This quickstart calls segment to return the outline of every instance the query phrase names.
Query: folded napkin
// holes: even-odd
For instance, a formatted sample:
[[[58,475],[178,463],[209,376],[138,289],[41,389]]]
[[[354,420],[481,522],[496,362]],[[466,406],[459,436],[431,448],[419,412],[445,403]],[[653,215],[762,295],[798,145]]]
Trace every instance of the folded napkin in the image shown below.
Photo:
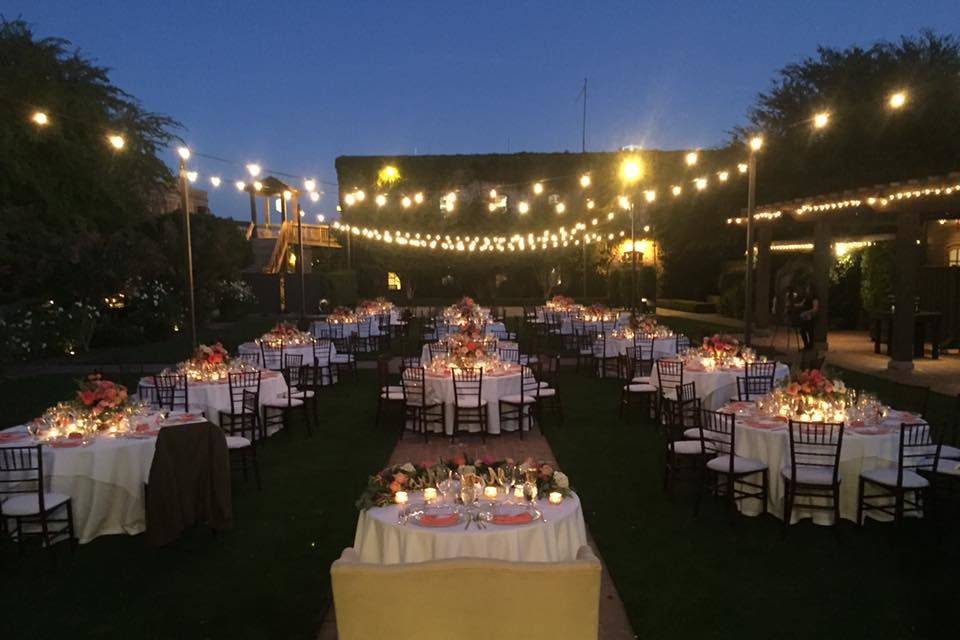
[[[198,422],[202,422],[206,419],[202,415],[189,413],[178,414],[170,415],[160,424],[164,425],[162,426],[194,423]]]
[[[504,525],[514,525],[527,524],[533,521],[534,517],[532,513],[528,512],[517,513],[519,514],[505,515],[494,515],[491,521],[493,524]]]
[[[418,523],[423,526],[434,527],[446,527],[456,525],[459,521],[459,514],[453,513],[452,514],[444,515],[424,514],[419,518]]]

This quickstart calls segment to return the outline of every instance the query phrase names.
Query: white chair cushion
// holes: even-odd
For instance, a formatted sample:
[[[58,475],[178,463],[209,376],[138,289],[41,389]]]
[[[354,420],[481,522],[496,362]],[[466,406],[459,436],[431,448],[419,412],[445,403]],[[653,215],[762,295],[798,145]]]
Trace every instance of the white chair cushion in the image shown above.
[[[539,381],[541,382],[538,382],[538,386],[541,388],[549,388],[549,383],[543,381]]]
[[[831,468],[802,466],[797,469],[797,483],[809,485],[832,486],[833,482],[833,476]],[[781,475],[786,479],[791,479],[791,466],[787,465],[781,469]],[[838,483],[840,479],[838,475]]]
[[[337,364],[342,364],[349,363],[353,362],[354,358],[353,354],[345,354],[339,353],[330,357],[330,362]]]
[[[701,442],[698,440],[679,440],[674,442],[673,447],[674,453],[684,455],[699,455],[703,453]]]
[[[940,454],[941,458],[956,460],[960,460],[960,448],[948,445],[942,445]]]
[[[953,459],[945,459],[941,458],[936,469],[937,472],[940,473],[955,476],[960,476],[960,461]]]
[[[761,471],[767,468],[767,465],[761,461],[753,459],[734,456],[733,463],[733,470],[735,474],[746,474]],[[729,473],[730,465],[729,455],[722,455],[707,461],[707,467],[712,470],[718,472]]]
[[[398,385],[388,385],[380,388],[381,393],[402,393],[402,386]]]
[[[700,430],[698,427],[689,428],[683,431],[683,436],[686,438],[698,440],[700,439]],[[710,432],[705,432],[705,435],[709,435]]]
[[[288,401],[287,397],[278,397],[277,399],[269,400],[265,400],[262,404],[265,409],[283,409],[303,406],[304,401],[296,398],[292,398]]]
[[[652,385],[643,383],[632,383],[624,386],[624,390],[633,393],[656,393],[657,388]]]
[[[34,493],[28,494],[15,495],[2,502],[2,511],[4,516],[33,516],[40,515],[38,494]],[[57,508],[67,502],[71,498],[67,495],[56,493],[44,493],[44,506],[47,512]]]
[[[282,393],[277,397],[282,398],[286,398],[288,394],[296,399],[308,399],[314,397],[314,392],[309,390],[298,390],[294,389],[294,390],[287,392]]]
[[[593,350],[594,349],[590,348],[579,349],[579,354],[581,355],[590,356],[588,355],[593,355]]]
[[[404,395],[402,390],[395,390],[397,391],[380,392],[380,399],[391,400],[396,400],[400,401],[404,400]]]
[[[676,388],[670,389],[661,389],[661,395],[665,398],[671,400],[676,400]]]
[[[226,438],[226,442],[228,449],[239,449],[251,446],[251,442],[248,438],[239,436],[230,436],[229,434]]]
[[[632,383],[649,384],[650,382],[650,376],[635,376],[631,381]]]
[[[557,395],[557,390],[552,388],[542,386],[538,392],[540,397],[553,397]]]
[[[517,394],[512,394],[501,397],[500,401],[511,404],[532,404],[536,402],[536,398],[534,396]]]
[[[897,487],[897,468],[878,468],[861,472],[861,477],[878,484],[888,487]],[[910,489],[929,487],[929,481],[915,472],[908,469],[903,469],[902,486]]]
[[[487,403],[487,401],[481,398],[479,402],[476,398],[471,398],[458,397],[456,400],[456,405],[461,408],[477,408],[481,406],[485,406]]]

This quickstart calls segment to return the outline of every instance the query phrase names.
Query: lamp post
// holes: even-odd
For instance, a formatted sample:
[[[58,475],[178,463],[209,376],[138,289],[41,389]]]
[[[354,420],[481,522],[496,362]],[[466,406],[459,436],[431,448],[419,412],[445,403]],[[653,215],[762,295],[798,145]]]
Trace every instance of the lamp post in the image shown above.
[[[635,226],[635,207],[632,199],[628,195],[627,205],[630,215],[631,245],[631,310],[635,314],[637,309],[636,300],[636,275]],[[642,165],[638,159],[627,158],[621,165],[620,172],[621,178],[627,187],[632,187],[643,175],[643,169]]]
[[[256,239],[257,235],[256,223],[257,209],[255,196],[257,179],[261,171],[261,167],[258,164],[252,163],[245,166],[251,178],[251,182],[249,188],[251,224],[253,225],[252,232],[252,237]]]
[[[192,347],[196,348],[198,344],[196,326],[194,283],[192,256],[191,225],[189,207],[189,181],[186,163],[192,153],[186,146],[178,148],[179,162],[179,175],[182,185],[182,204],[184,213],[186,260],[186,278],[187,282],[189,321]]]
[[[298,262],[300,286],[300,326],[304,327],[305,317],[305,270],[302,225],[302,218],[304,213],[297,202],[296,211],[297,219],[298,257]]]
[[[753,225],[755,202],[757,155],[763,145],[763,138],[759,135],[749,139],[748,180],[748,188],[746,234],[746,270],[745,277],[744,342],[747,347],[752,346],[752,333],[753,311],[752,299],[753,293]]]

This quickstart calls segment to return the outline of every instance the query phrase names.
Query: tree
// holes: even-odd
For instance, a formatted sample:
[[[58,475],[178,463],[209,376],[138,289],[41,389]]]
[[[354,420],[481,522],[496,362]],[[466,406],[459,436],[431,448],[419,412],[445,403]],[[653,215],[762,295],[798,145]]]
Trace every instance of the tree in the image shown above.
[[[118,290],[124,281],[151,266],[147,258],[157,255],[149,239],[139,232],[151,199],[174,179],[156,152],[174,141],[178,123],[168,117],[144,110],[134,98],[110,82],[108,71],[72,49],[68,41],[57,38],[36,39],[26,22],[1,20],[0,25],[0,153],[0,277],[4,282],[0,303],[35,297],[69,296],[96,299]],[[120,152],[106,142],[109,134],[122,135],[126,144]],[[46,127],[35,124],[30,118],[40,110],[50,119]]]

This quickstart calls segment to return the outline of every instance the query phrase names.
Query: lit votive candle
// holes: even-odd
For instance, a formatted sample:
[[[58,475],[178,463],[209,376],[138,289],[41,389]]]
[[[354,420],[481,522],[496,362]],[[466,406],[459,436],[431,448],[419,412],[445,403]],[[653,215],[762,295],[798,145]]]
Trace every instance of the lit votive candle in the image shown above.
[[[513,495],[517,498],[523,498],[524,496],[523,487],[519,485],[514,487]]]
[[[490,500],[495,500],[497,497],[498,491],[496,486],[486,486],[484,489],[484,497]]]
[[[549,493],[548,500],[550,504],[557,505],[562,503],[563,497],[561,493],[555,491]]]
[[[408,501],[408,495],[406,491],[397,491],[395,494],[395,502],[399,505],[405,505]]]
[[[430,502],[436,500],[437,496],[437,489],[433,487],[427,487],[424,489],[423,496],[425,501]]]

